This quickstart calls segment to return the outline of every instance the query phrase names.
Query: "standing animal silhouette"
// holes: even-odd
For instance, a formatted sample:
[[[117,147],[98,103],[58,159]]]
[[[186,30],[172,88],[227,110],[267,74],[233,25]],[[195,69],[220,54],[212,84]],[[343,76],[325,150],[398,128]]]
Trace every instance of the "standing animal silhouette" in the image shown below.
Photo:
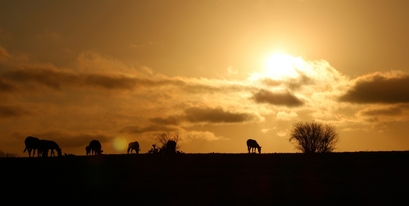
[[[90,150],[92,155],[101,155],[102,151],[101,147],[102,149],[102,147],[99,141],[97,140],[92,140],[89,144],[89,146],[88,146]]]
[[[258,153],[261,154],[261,145],[260,147],[256,140],[250,139],[248,139],[246,143],[247,143],[248,152],[251,153],[255,153],[256,151],[256,149],[258,149]]]
[[[86,153],[86,155],[90,155],[91,153],[91,148],[88,146],[85,147]]]
[[[140,149],[139,147],[140,147],[138,142],[136,141],[132,142],[131,141],[128,145],[128,149],[127,151],[128,155],[130,152],[132,155],[132,151],[135,150],[136,154],[138,154]]]
[[[25,143],[25,148],[23,152],[23,153],[27,150],[30,158],[31,156],[31,151],[33,151],[33,158],[35,154],[35,150],[37,150],[38,156],[39,158],[40,154],[38,151],[39,143],[40,139],[32,136],[28,136],[27,138],[26,136]]]
[[[61,149],[56,142],[55,142],[51,140],[39,140],[38,154],[39,152],[42,156],[43,157],[48,157],[48,151],[51,150],[50,157],[55,156],[54,150],[55,150],[60,158],[62,155]]]

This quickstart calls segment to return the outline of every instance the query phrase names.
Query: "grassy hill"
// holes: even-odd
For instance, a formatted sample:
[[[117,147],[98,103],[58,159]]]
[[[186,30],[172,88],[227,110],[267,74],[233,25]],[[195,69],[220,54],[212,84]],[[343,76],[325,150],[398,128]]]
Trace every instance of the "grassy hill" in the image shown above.
[[[400,202],[407,204],[409,191],[409,152],[354,152],[356,153],[305,154],[187,154],[163,155],[151,155],[147,154],[131,155],[78,156],[54,158],[4,158],[0,159],[3,194],[3,201],[12,203],[39,202],[46,205],[67,204],[82,204],[86,203],[106,205],[128,204],[133,205],[347,205],[351,204],[366,205],[387,205]]]

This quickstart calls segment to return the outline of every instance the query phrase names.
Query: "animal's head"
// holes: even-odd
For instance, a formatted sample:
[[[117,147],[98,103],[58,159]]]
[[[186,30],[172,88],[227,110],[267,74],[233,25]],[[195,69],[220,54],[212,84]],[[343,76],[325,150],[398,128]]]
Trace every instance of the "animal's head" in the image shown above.
[[[261,154],[261,146],[259,146],[258,149],[258,153]]]
[[[86,151],[86,155],[87,155],[91,152],[91,148],[88,146],[87,145],[85,149]]]

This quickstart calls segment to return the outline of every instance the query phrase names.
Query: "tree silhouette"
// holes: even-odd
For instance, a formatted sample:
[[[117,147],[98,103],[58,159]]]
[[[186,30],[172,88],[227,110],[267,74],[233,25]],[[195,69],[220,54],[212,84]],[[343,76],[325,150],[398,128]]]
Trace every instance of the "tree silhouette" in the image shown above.
[[[147,152],[150,154],[155,154],[159,153],[159,149],[157,147],[156,149],[156,144],[152,144],[152,148]]]
[[[181,145],[177,144],[181,139],[178,132],[177,134],[177,132],[173,134],[167,133],[163,133],[157,136],[157,140],[159,141],[161,145],[159,151],[161,153],[166,153],[170,151],[170,148],[167,147],[171,146],[174,147],[171,142],[175,142],[176,144],[174,149],[173,150],[178,153],[182,153],[178,150],[180,150],[180,146]]]
[[[338,134],[335,130],[335,127],[329,124],[323,124],[315,122],[307,123],[309,122],[296,122],[293,126],[289,140],[291,142],[294,144],[296,149],[304,153],[319,153],[332,152],[335,148],[336,143],[337,145],[338,139]]]

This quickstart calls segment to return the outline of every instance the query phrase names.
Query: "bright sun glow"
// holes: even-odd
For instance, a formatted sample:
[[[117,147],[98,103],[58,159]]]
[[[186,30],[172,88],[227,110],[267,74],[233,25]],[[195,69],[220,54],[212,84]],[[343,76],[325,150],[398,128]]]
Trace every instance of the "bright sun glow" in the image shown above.
[[[116,151],[123,151],[127,149],[128,145],[126,139],[122,138],[115,138],[112,143],[114,148],[115,148]]]
[[[266,73],[267,76],[274,79],[293,78],[298,76],[298,74],[296,69],[298,62],[299,64],[300,59],[291,56],[283,53],[274,53],[274,54],[268,57],[265,64],[267,70]]]

